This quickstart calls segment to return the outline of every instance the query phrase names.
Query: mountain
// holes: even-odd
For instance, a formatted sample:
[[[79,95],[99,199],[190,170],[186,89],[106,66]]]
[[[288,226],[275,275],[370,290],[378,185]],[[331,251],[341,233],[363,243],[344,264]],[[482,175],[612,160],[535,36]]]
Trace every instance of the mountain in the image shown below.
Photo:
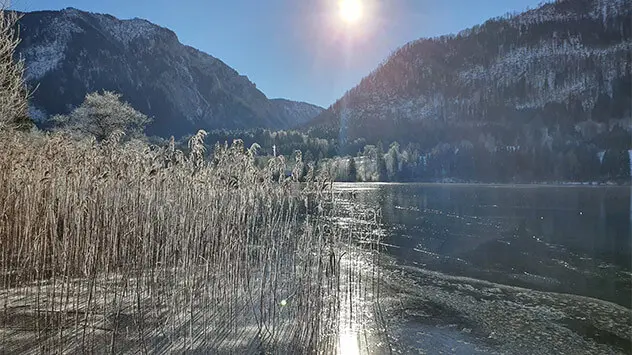
[[[166,137],[172,135],[179,136],[192,133],[199,129],[243,129],[259,127],[275,129],[284,129],[304,123],[320,113],[321,109],[317,106],[285,100],[270,100],[248,79],[218,59],[189,46],[181,44],[174,32],[141,19],[120,20],[112,16],[85,12],[70,8],[62,11],[44,11],[25,13],[20,22],[20,34],[22,41],[18,49],[19,53],[26,61],[26,78],[31,87],[37,87],[32,98],[31,115],[45,125],[47,117],[60,113],[67,113],[82,102],[87,93],[102,90],[118,91],[136,109],[154,118],[154,122],[146,129],[148,134]]]
[[[284,117],[286,122],[288,122],[287,126],[294,127],[301,126],[307,123],[311,120],[316,117],[324,111],[322,107],[307,103],[288,100],[279,98],[271,100],[276,109],[276,111],[280,113],[280,117]]]
[[[543,152],[560,162],[574,162],[569,152],[602,158],[605,150],[618,150],[621,156],[632,148],[632,53],[632,0],[559,0],[543,4],[536,9],[493,19],[458,34],[413,41],[396,50],[390,57],[333,105],[305,127],[311,134],[339,139],[341,152],[355,153],[365,144],[400,142],[402,148],[409,143],[425,158],[440,158],[448,162],[432,174],[440,176],[449,176],[459,169],[457,161],[473,160],[480,167],[495,163],[482,164],[473,157],[482,149],[491,160],[501,152],[533,161]],[[533,162],[527,164],[530,170],[548,169],[548,164]],[[478,178],[482,173],[463,173]],[[570,157],[557,159],[560,154]]]

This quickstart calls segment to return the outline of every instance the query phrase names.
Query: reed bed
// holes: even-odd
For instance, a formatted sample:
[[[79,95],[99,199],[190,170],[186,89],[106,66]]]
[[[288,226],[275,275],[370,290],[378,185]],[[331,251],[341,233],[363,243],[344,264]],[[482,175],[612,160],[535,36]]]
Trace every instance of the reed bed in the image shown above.
[[[256,167],[254,149],[246,149],[240,141],[215,147],[212,159],[206,159],[203,130],[189,141],[190,153],[179,151],[172,144],[159,148],[135,140],[123,142],[119,133],[100,143],[93,139],[73,140],[61,134],[32,134],[0,131],[0,352],[17,353],[335,353],[339,334],[341,281],[352,279],[356,269],[341,266],[344,248],[354,232],[328,221],[337,213],[328,178],[318,177],[311,168],[304,182],[298,183],[302,167],[299,154],[290,177],[285,175],[287,163],[282,156],[270,160],[265,168]]]

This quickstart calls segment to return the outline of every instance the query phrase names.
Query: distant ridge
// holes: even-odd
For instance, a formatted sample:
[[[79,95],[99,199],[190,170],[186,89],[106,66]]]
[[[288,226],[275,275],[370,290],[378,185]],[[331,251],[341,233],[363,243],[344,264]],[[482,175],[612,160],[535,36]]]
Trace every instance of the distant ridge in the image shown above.
[[[53,114],[66,113],[81,103],[86,93],[105,89],[119,92],[138,110],[154,117],[154,122],[147,130],[148,134],[166,137],[171,135],[180,136],[193,133],[198,129],[241,129],[258,128],[286,129],[306,122],[320,113],[323,109],[313,105],[284,100],[269,100],[247,77],[240,74],[220,60],[189,46],[182,45],[173,31],[142,19],[120,20],[110,15],[96,14],[70,8],[60,11],[42,11],[26,13],[20,22],[22,42],[18,52],[26,61],[26,77],[31,86],[39,85],[32,100],[31,115],[45,127],[47,118]]]

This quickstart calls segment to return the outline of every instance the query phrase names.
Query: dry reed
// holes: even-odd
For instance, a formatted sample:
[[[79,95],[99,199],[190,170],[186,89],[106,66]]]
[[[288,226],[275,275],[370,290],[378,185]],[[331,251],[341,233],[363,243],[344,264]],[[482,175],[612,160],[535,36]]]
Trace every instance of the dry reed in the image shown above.
[[[299,154],[292,175],[286,178],[284,157],[274,157],[264,169],[254,165],[255,147],[246,150],[241,142],[216,146],[211,162],[205,158],[203,130],[192,138],[188,155],[172,146],[152,147],[138,141],[120,142],[122,134],[115,134],[103,142],[71,140],[61,134],[31,134],[0,131],[0,286],[0,348],[10,353],[140,353],[159,352],[237,353],[255,352],[278,353],[334,353],[338,334],[341,280],[352,277],[353,270],[340,269],[341,249],[351,235],[348,230],[327,222],[335,212],[329,179],[317,176],[310,168],[306,182],[298,183],[302,165]]]
[[[3,10],[6,4],[0,4],[0,130],[3,127],[9,127],[25,129],[30,127],[30,121],[27,116],[29,92],[23,76],[25,67],[23,60],[15,61],[15,56],[16,50],[20,42],[17,23],[19,19],[19,15],[15,12]]]

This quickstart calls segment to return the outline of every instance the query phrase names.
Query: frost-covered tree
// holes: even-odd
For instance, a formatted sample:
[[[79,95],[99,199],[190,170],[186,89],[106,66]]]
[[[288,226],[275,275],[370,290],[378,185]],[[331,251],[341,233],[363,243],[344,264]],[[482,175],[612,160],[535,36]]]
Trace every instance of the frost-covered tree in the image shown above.
[[[622,179],[626,180],[630,178],[630,160],[628,151],[624,150],[613,150],[607,150],[604,156],[602,164],[601,169],[603,177],[609,180],[615,180]]]
[[[375,156],[377,167],[378,181],[387,181],[388,177],[388,174],[386,164],[384,157],[384,153],[383,146],[382,142],[380,141],[377,146],[376,153],[376,158]]]
[[[28,91],[23,78],[24,68],[24,62],[21,60],[15,60],[16,49],[20,42],[17,30],[17,23],[19,16],[14,12],[4,10],[5,7],[0,2],[0,128],[8,126],[16,128],[29,128],[32,124],[27,115],[28,105]]]
[[[399,177],[401,156],[399,143],[393,142],[390,146],[388,153],[386,154],[385,161],[386,166],[387,174],[389,181],[397,181]]]
[[[110,91],[105,91],[101,93],[95,92],[87,95],[83,103],[68,115],[59,115],[52,118],[62,129],[93,136],[100,140],[107,138],[115,131],[122,131],[128,134],[136,134],[141,133],[143,129],[151,120],[148,116],[136,110],[128,103],[121,101],[121,95]]]
[[[355,159],[352,157],[350,157],[348,165],[348,179],[346,179],[350,182],[356,182],[357,180],[357,169]]]

